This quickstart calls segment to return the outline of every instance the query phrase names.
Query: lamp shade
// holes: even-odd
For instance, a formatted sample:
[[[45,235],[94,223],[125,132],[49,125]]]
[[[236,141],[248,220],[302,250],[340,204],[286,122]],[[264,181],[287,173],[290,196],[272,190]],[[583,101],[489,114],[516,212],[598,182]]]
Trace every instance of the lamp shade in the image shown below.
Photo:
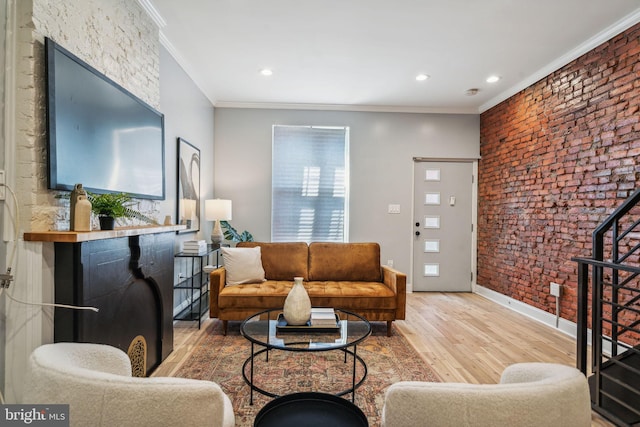
[[[232,200],[216,199],[212,199],[210,200],[205,200],[205,219],[209,221],[221,221],[219,220],[227,221],[232,219]]]

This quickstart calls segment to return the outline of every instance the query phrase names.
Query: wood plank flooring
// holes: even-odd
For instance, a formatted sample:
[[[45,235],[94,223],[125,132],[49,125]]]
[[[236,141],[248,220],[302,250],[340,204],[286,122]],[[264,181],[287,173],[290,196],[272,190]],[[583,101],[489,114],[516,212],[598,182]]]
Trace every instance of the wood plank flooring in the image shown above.
[[[407,295],[407,320],[394,322],[394,326],[402,332],[444,382],[497,383],[502,372],[508,365],[519,362],[552,362],[575,366],[575,343],[574,339],[554,329],[475,294],[467,293],[413,293]],[[175,325],[174,351],[155,372],[154,376],[172,376],[192,350],[211,319],[206,319],[199,331],[196,322],[179,322]],[[592,426],[602,427],[614,425],[592,412]]]

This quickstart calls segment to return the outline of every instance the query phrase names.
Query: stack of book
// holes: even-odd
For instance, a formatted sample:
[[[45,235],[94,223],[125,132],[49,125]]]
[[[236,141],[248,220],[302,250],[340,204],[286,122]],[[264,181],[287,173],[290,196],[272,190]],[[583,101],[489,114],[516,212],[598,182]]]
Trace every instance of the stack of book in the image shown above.
[[[191,240],[189,241],[185,241],[183,245],[183,254],[204,255],[207,251],[207,244],[205,240]]]
[[[337,324],[336,316],[333,308],[312,308],[311,311],[310,322],[311,326],[336,326]]]

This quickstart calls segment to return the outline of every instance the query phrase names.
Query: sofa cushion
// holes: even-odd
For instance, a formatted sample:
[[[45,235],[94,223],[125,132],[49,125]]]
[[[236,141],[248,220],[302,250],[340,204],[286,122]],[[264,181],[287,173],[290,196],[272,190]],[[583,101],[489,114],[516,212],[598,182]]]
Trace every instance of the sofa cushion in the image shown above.
[[[230,286],[249,283],[261,283],[265,281],[265,272],[262,266],[261,259],[261,247],[247,248],[230,248],[222,247],[221,250],[226,272],[226,285]]]
[[[396,308],[396,296],[390,288],[379,282],[312,281],[304,283],[313,305],[317,307],[326,307],[343,308],[349,311],[357,311],[370,309],[381,310],[392,310]],[[220,308],[256,307],[255,311],[270,309],[282,308],[287,295],[292,287],[293,283],[289,281],[273,281],[269,280],[261,284],[248,284],[237,286],[227,287],[220,291],[218,300]]]
[[[271,308],[282,308],[287,295],[292,288],[293,282],[287,281],[282,281],[268,280],[260,284],[248,284],[230,287],[226,287],[219,292],[218,300],[218,304],[221,309],[241,307],[255,307],[259,308],[255,312]]]
[[[395,309],[397,304],[394,292],[388,287],[382,283],[378,282],[357,281],[353,282],[347,281],[312,281],[305,284],[313,306],[320,307],[325,307],[342,308],[348,311],[359,311],[369,309],[383,310],[388,309]]]
[[[262,265],[265,271],[265,277],[269,280],[284,280],[293,281],[293,277],[303,277],[303,280],[308,280],[307,265],[308,267],[308,245],[303,242],[281,242],[277,243],[255,242],[239,242],[236,247],[253,247],[260,246],[262,249]]]
[[[350,281],[381,282],[380,248],[377,243],[340,243],[314,242],[309,245],[309,281]]]

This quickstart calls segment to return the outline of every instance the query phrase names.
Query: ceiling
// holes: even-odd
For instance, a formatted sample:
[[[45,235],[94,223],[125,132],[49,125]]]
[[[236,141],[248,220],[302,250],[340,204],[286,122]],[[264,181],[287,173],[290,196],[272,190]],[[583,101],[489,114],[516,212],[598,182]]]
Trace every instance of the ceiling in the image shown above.
[[[161,41],[216,107],[310,108],[371,111],[479,113],[493,106],[615,35],[640,21],[640,0],[262,0],[138,0],[160,26]],[[502,78],[496,83],[485,82],[491,74]],[[272,69],[273,75],[264,77],[260,72],[264,68]],[[416,81],[418,73],[430,75],[426,81]],[[474,97],[467,94],[468,89],[479,89]]]

